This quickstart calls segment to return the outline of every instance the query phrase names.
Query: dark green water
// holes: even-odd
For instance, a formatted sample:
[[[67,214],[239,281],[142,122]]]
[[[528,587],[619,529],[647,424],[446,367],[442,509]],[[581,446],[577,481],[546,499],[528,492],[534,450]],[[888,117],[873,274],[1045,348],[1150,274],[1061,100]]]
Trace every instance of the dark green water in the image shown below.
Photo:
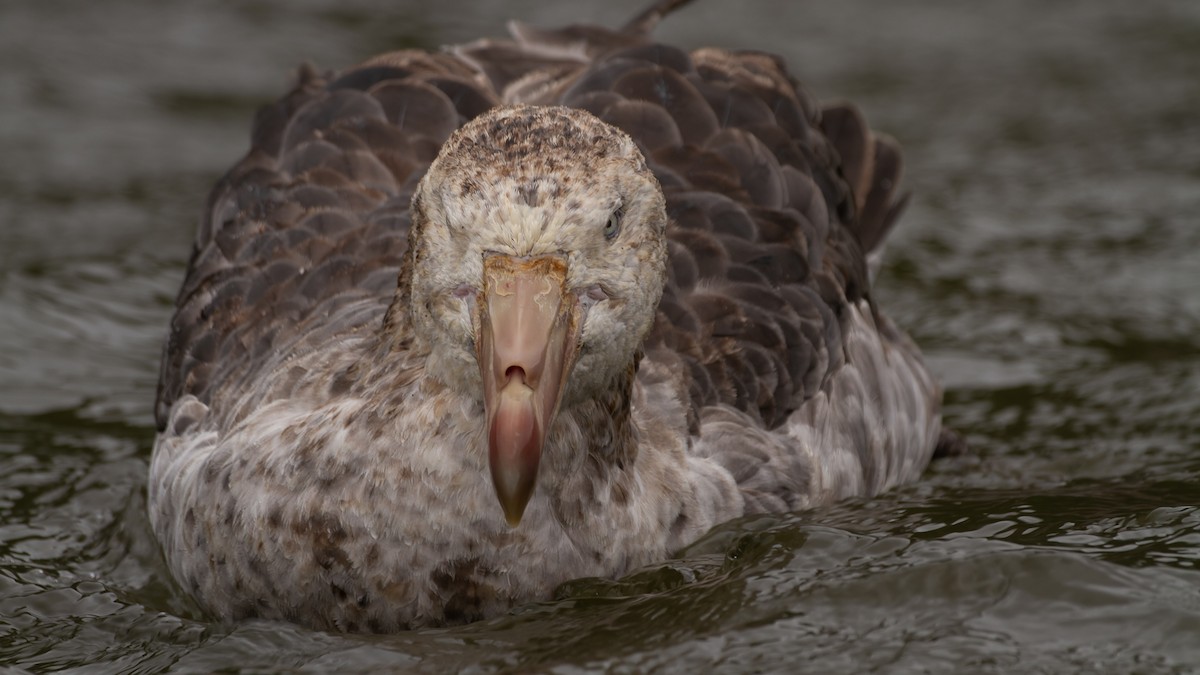
[[[576,19],[616,24],[638,9],[641,0],[535,3],[261,0],[256,3],[49,0],[0,3],[0,664],[30,671],[145,672],[401,671],[704,672],[1200,672],[1200,3],[1184,0],[962,3],[943,0],[703,3],[664,23],[660,35],[684,45],[752,46],[781,53],[820,98],[850,98],[905,147],[912,201],[876,290],[884,307],[919,340],[948,389],[947,420],[969,438],[977,454],[935,465],[922,482],[882,496],[820,511],[727,524],[670,562],[617,582],[579,581],[560,589],[560,599],[469,627],[384,637],[335,636],[262,621],[226,626],[205,621],[170,582],[143,514],[157,355],[207,187],[245,150],[253,108],[285,90],[289,70],[304,59],[335,68],[396,46],[431,46],[498,32],[509,15],[552,25]]]

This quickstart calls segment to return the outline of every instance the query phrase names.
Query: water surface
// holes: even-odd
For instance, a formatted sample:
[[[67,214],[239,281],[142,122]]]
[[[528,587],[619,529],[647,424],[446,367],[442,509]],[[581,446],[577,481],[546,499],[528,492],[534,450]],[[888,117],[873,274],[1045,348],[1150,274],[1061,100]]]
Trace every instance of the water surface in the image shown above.
[[[674,559],[618,581],[580,580],[560,588],[559,598],[474,626],[381,637],[343,636],[261,621],[228,626],[207,621],[169,579],[144,515],[145,476],[153,434],[151,411],[161,342],[206,190],[246,149],[254,108],[286,90],[288,73],[303,60],[338,68],[390,47],[427,47],[501,32],[508,16],[550,25],[578,19],[616,25],[635,12],[641,2],[341,2],[263,0],[253,3],[54,0],[0,5],[0,665],[32,671],[145,672],[404,671],[827,672],[1200,672],[1200,212],[1200,4],[1186,0],[953,3],[942,0],[702,3],[665,22],[659,35],[682,45],[750,46],[783,54],[799,78],[822,99],[850,98],[905,147],[910,205],[875,290],[882,306],[915,336],[947,388],[946,420],[970,439],[975,454],[935,465],[921,483],[815,512],[752,519],[723,526]]]

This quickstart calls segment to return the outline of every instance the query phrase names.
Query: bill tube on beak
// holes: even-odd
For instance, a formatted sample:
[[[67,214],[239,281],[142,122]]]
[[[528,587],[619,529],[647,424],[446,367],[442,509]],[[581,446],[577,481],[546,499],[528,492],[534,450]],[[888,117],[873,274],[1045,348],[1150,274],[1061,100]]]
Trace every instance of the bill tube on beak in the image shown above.
[[[546,437],[560,402],[564,385],[578,351],[579,302],[566,286],[567,268],[565,261],[556,255],[525,259],[498,254],[485,254],[483,287],[478,305],[479,327],[476,348],[483,383],[490,465],[494,487],[508,523],[517,526],[535,487],[538,468]]]

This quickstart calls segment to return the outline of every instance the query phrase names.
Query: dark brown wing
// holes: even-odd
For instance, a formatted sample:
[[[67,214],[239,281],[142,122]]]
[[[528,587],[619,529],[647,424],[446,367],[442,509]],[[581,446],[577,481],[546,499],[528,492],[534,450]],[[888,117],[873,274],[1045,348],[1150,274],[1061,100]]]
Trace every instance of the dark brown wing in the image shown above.
[[[790,78],[777,58],[763,54],[703,50],[692,54],[690,71],[676,65],[644,66],[623,80],[640,82],[633,95],[652,100],[676,119],[685,143],[650,149],[667,191],[670,212],[675,224],[671,234],[674,270],[648,350],[666,349],[685,354],[692,376],[690,392],[694,409],[717,403],[730,404],[773,428],[821,388],[843,363],[842,314],[848,304],[864,298],[870,289],[864,250],[880,242],[897,210],[893,196],[900,160],[890,145],[877,142],[854,109],[839,107],[827,122],[845,120],[830,137],[822,127],[822,112]],[[881,154],[889,161],[872,161]]]
[[[498,103],[491,89],[474,80],[475,72],[451,55],[405,52],[387,55],[338,76],[318,74],[308,67],[301,70],[297,86],[283,99],[261,110],[255,122],[250,153],[213,188],[199,229],[164,351],[156,411],[159,428],[164,428],[173,402],[188,393],[213,406],[245,386],[271,356],[292,350],[317,347],[348,331],[379,321],[395,290],[401,257],[407,245],[410,193],[448,135],[465,121]]]

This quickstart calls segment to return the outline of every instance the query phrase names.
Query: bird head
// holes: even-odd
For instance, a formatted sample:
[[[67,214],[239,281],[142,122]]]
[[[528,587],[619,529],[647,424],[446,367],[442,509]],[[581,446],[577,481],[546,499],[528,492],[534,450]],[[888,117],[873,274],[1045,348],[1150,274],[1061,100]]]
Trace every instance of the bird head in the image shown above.
[[[535,488],[538,468],[550,428],[561,409],[596,396],[628,371],[655,316],[665,280],[667,215],[662,191],[636,144],[624,133],[582,110],[560,107],[519,106],[495,108],[463,126],[448,139],[420,183],[413,199],[408,311],[413,330],[431,352],[426,372],[465,394],[481,398],[486,415],[489,464],[496,492],[509,524],[517,525]]]

